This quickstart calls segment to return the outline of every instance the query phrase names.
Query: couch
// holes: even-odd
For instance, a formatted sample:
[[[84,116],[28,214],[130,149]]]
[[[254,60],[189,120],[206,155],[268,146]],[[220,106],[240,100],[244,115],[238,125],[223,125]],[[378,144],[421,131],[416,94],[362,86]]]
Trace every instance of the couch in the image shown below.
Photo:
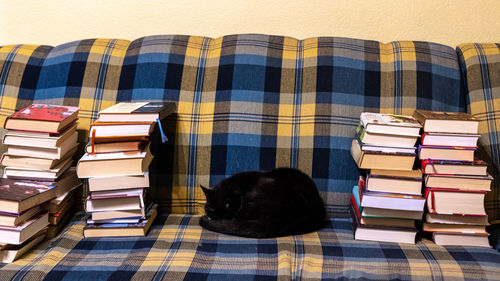
[[[457,246],[438,246],[423,235],[415,245],[354,240],[348,210],[350,192],[360,174],[348,151],[361,112],[369,111],[411,115],[415,108],[471,113],[480,119],[480,156],[490,163],[490,173],[495,176],[494,185],[485,202],[491,222],[500,219],[499,149],[500,45],[467,43],[454,48],[430,42],[404,41],[385,43],[374,41],[333,37],[321,37],[299,40],[289,37],[254,34],[241,34],[214,38],[174,35],[147,36],[133,41],[114,39],[88,39],[55,46],[35,45],[9,45],[0,48],[0,120],[33,102],[79,106],[79,139],[82,146],[87,140],[87,130],[99,111],[119,101],[168,100],[177,102],[177,112],[166,120],[168,142],[160,147],[150,168],[152,197],[159,203],[162,213],[146,237],[84,239],[82,233],[87,215],[80,211],[58,237],[45,242],[16,262],[1,266],[0,279],[31,280],[252,280],[339,280],[348,279],[371,280],[500,280],[500,254],[495,249]],[[313,177],[325,203],[330,222],[324,229],[314,233],[270,239],[248,239],[219,234],[201,228],[198,224],[205,200],[199,184],[212,186],[223,178],[242,171],[259,169],[266,170],[282,166],[299,168]]]

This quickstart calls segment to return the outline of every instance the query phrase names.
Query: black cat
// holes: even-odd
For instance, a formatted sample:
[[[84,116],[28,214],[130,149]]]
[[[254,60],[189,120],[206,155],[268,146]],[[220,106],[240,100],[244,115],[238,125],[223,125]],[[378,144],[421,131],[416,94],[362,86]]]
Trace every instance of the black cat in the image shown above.
[[[207,201],[205,206],[206,216],[201,217],[200,224],[204,228],[221,233],[239,236],[257,238],[267,238],[307,233],[315,231],[325,226],[326,215],[324,205],[315,184],[311,178],[299,170],[290,168],[279,168],[268,172],[254,171],[239,173],[222,181],[212,189],[201,186],[205,194]]]

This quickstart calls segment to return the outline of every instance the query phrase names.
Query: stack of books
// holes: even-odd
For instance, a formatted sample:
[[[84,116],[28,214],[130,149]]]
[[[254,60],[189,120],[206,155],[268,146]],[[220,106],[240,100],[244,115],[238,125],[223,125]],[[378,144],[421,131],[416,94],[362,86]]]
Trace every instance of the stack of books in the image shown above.
[[[89,133],[89,141],[85,153],[78,163],[77,168],[77,173],[80,178],[88,178],[89,195],[86,200],[85,205],[86,211],[91,214],[84,231],[84,237],[131,236],[144,236],[157,215],[156,204],[149,203],[146,195],[149,185],[148,167],[153,158],[150,148],[152,131],[157,127],[159,132],[163,135],[160,121],[170,114],[175,110],[175,103],[167,102],[121,102],[99,112],[98,119],[91,126]]]
[[[419,157],[422,162],[421,168],[425,176],[425,194],[427,201],[427,209],[426,220],[423,225],[423,230],[432,233],[434,243],[442,245],[465,245],[489,247],[487,229],[488,219],[484,206],[484,196],[490,189],[492,178],[487,172],[487,163],[474,157],[478,139],[478,121],[465,113],[452,113],[417,110],[413,115],[423,126],[423,133],[419,150]]]
[[[422,220],[425,203],[425,199],[422,195],[422,173],[414,168],[416,156],[416,144],[421,126],[414,117],[397,115],[363,112],[360,118],[360,123],[356,131],[356,139],[352,140],[351,154],[358,167],[366,170],[366,177],[361,175],[357,185],[353,189],[351,199],[351,212],[353,219],[354,238],[361,240],[408,243],[415,243],[417,231],[415,221]]]
[[[77,148],[77,136],[76,127],[78,108],[74,107],[53,105],[34,104],[15,113],[7,118],[4,127],[8,130],[2,142],[7,145],[7,151],[2,155],[1,164],[5,166],[3,177],[0,182],[0,254],[3,262],[11,262],[35,245],[45,237],[53,237],[64,226],[64,222],[72,218],[71,205],[61,209],[50,207],[52,200],[60,199],[71,200],[73,192],[81,183],[76,174],[75,169],[70,167],[72,163],[72,158]],[[60,219],[54,220],[56,212]]]

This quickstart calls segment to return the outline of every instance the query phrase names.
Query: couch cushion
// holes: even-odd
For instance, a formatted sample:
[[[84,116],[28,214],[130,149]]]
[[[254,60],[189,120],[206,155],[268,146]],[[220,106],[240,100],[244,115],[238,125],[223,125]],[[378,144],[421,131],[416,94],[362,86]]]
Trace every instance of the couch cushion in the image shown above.
[[[479,156],[489,164],[488,172],[494,176],[492,191],[486,195],[485,203],[485,207],[489,216],[490,220],[500,222],[500,110],[500,43],[495,44],[477,43],[460,44],[457,49],[460,60],[462,66],[463,80],[467,89],[468,110],[472,115],[480,120],[479,127],[479,132],[481,136],[479,139]]]
[[[178,102],[178,112],[169,118],[166,125],[170,141],[163,147],[150,168],[152,181],[151,193],[163,211],[179,213],[202,214],[205,200],[199,184],[214,185],[224,178],[242,171],[280,167],[297,167],[312,176],[318,186],[330,216],[347,216],[350,191],[357,180],[358,171],[348,152],[361,111],[370,111],[410,115],[415,108],[452,111],[465,111],[465,98],[460,86],[460,74],[456,53],[452,48],[434,43],[409,41],[385,43],[373,41],[332,37],[323,37],[300,40],[288,37],[249,34],[213,38],[173,35],[149,36],[132,41],[109,39],[92,39],[73,42],[54,47],[43,62],[33,101],[81,106],[79,129],[87,130],[99,110],[119,101],[154,100],[169,100]],[[83,130],[80,135],[82,144],[86,141],[86,134]]]
[[[0,122],[3,126],[5,118],[20,109],[32,104],[34,97],[34,93],[37,86],[42,65],[46,56],[49,54],[53,47],[42,45],[9,45],[0,47]]]
[[[342,279],[375,280],[389,279],[398,280],[500,280],[500,253],[490,248],[451,246],[443,247],[426,240],[419,241],[416,245],[359,241],[353,240],[350,221],[346,219],[331,219],[330,225],[321,231],[303,235],[291,236],[274,239],[252,239],[223,235],[202,229],[198,224],[199,216],[181,215],[160,216],[146,237],[82,239],[82,229],[88,216],[79,214],[62,234],[49,242],[42,245],[19,260],[1,268],[2,280],[14,278],[28,280],[113,280],[214,280],[338,280]]]
[[[299,168],[313,177],[325,201],[330,216],[346,215],[350,191],[357,178],[358,171],[348,152],[361,111],[372,111],[411,115],[415,108],[454,111],[465,111],[465,99],[460,86],[460,74],[455,51],[451,47],[425,42],[396,42],[385,44],[373,41],[326,37],[301,40],[287,37],[247,34],[227,36],[214,39],[189,36],[154,36],[142,38],[132,42],[125,59],[118,97],[124,100],[154,99],[178,101],[178,111],[168,128],[175,132],[170,139],[168,153],[172,153],[173,165],[166,164],[164,180],[165,186],[155,196],[169,211],[179,213],[203,213],[204,196],[198,184],[214,185],[224,178],[245,170],[268,169],[282,166]]]

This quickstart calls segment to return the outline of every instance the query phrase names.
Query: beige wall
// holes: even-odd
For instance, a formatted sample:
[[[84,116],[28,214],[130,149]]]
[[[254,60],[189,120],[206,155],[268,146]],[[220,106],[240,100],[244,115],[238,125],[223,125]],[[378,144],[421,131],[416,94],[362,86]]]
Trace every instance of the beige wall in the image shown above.
[[[312,1],[256,0],[252,1],[234,0],[152,0],[148,1],[128,0],[0,0],[0,45],[23,43],[30,43],[54,45],[74,40],[99,37],[133,39],[146,35],[159,34],[188,34],[215,37],[228,34],[241,33],[261,33],[285,35],[300,38],[316,36],[339,36],[378,40],[386,42],[396,40],[418,40],[431,41],[453,46],[461,42],[500,42],[500,0],[316,0]]]

